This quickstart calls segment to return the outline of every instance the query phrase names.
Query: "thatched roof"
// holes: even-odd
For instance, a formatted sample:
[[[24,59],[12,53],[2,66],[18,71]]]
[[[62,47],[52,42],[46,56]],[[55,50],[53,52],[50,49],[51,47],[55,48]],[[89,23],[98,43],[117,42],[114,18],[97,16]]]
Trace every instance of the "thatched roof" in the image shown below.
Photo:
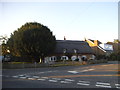
[[[88,44],[88,43],[84,41],[80,41],[68,40],[58,40],[55,42],[57,42],[56,46],[55,53],[60,54],[58,53],[63,53],[64,49],[66,49],[66,53],[75,53],[74,50],[77,50],[77,53],[80,54],[93,54],[93,52],[91,48]]]

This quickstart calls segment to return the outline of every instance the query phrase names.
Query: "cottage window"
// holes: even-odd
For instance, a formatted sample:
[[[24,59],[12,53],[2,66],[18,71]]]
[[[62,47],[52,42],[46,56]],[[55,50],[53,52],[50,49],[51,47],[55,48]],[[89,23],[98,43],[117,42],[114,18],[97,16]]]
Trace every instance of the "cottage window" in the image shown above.
[[[77,59],[77,56],[72,56],[71,58],[73,61]]]
[[[63,56],[62,55],[61,60],[68,60],[68,56]]]
[[[56,56],[51,56],[50,59],[50,61],[55,61],[56,60]]]
[[[54,59],[55,60],[56,60],[55,56]]]
[[[66,60],[66,57],[63,57],[63,60]]]
[[[81,59],[84,61],[88,60],[87,59],[87,56],[85,55],[83,55]]]

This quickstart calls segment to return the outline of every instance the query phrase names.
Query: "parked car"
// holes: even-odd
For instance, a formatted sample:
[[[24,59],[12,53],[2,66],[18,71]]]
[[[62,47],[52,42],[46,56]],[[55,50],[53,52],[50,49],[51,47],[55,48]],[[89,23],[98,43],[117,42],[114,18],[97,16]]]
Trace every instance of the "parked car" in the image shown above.
[[[11,61],[11,55],[5,55],[2,60],[3,62],[7,62]]]

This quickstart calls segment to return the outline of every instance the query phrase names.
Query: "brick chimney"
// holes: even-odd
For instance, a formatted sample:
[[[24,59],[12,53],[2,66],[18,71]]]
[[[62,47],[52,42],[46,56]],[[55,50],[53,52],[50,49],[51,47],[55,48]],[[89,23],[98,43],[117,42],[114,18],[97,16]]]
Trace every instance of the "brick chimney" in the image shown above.
[[[94,40],[94,46],[98,46],[98,40]]]

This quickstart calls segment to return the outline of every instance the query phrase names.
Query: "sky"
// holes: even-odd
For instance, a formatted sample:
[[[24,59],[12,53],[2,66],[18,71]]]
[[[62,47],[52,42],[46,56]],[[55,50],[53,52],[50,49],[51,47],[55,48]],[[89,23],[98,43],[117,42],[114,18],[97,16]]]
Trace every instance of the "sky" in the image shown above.
[[[27,22],[37,22],[42,24],[46,26],[52,31],[55,36],[57,40],[63,40],[65,35],[67,40],[84,40],[84,38],[90,39],[99,40],[104,43],[108,41],[113,41],[114,39],[118,39],[118,2],[0,2],[0,35],[7,35],[9,38],[11,33],[12,33],[23,25]]]

